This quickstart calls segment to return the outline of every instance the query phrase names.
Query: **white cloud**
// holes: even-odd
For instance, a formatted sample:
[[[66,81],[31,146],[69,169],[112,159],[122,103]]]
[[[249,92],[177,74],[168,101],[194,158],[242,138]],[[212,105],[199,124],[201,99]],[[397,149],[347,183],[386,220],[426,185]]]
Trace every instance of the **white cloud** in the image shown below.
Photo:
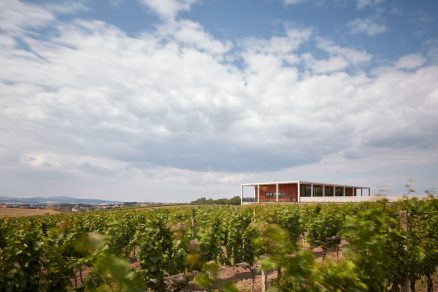
[[[49,23],[54,20],[54,16],[48,11],[42,8],[35,5],[30,4],[26,4],[21,1],[15,0],[5,0],[0,2],[0,31],[12,35],[22,33],[26,29],[32,29],[47,25]]]
[[[333,72],[340,71],[348,67],[350,65],[349,64],[345,58],[341,56],[337,56],[327,59],[317,60],[312,57],[306,60],[307,66],[315,73],[328,73]]]
[[[316,47],[325,52],[330,56],[327,58],[316,58],[312,55],[308,53],[302,55],[301,58],[305,65],[311,72],[319,74],[337,72],[356,66],[358,66],[371,60],[372,56],[365,51],[351,48],[338,46],[331,41],[317,36],[316,41]]]
[[[118,7],[125,1],[123,0],[110,0],[110,5],[114,7]]]
[[[306,1],[307,0],[282,0],[282,2],[286,5],[293,5],[302,3]]]
[[[426,24],[430,24],[434,22],[435,20],[433,16],[426,12],[421,10],[417,10],[417,11],[411,13],[411,22],[416,22]]]
[[[425,42],[424,45],[427,51],[427,55],[429,59],[436,63],[438,63],[438,39],[430,39]]]
[[[139,0],[143,3],[158,14],[161,17],[166,20],[173,20],[179,12],[184,11],[189,11],[192,5],[199,1],[197,0]]]
[[[341,46],[330,40],[319,38],[310,29],[287,27],[284,33],[267,39],[253,39],[234,44],[216,39],[199,24],[188,20],[177,20],[161,23],[153,32],[131,36],[113,25],[100,21],[77,19],[68,23],[56,22],[56,34],[40,38],[37,34],[22,34],[20,38],[34,53],[16,46],[13,37],[0,33],[0,68],[8,68],[0,71],[0,175],[5,182],[0,188],[0,193],[19,192],[25,194],[36,190],[41,193],[53,194],[65,192],[126,198],[124,194],[132,194],[132,200],[153,200],[158,193],[161,200],[187,200],[207,192],[232,194],[243,181],[295,178],[317,180],[310,172],[320,167],[314,174],[326,182],[325,177],[344,183],[361,177],[361,163],[367,164],[366,171],[373,172],[373,163],[387,171],[392,149],[401,157],[415,153],[422,159],[433,153],[428,162],[406,161],[403,167],[407,172],[410,165],[436,165],[437,136],[430,134],[438,132],[438,67],[417,61],[422,57],[408,56],[398,61],[402,66],[393,66],[369,76],[359,70],[346,70],[368,62],[372,56],[365,51]],[[300,46],[313,40],[328,57],[300,52]],[[14,29],[22,30],[35,20],[13,21]],[[244,62],[242,66],[226,61],[229,55]],[[412,67],[417,70],[399,70]]]
[[[308,28],[286,27],[286,34],[283,36],[274,36],[268,39],[253,38],[245,40],[245,46],[247,50],[256,53],[274,55],[285,58],[296,50],[301,45],[309,40],[312,34],[312,30]]]
[[[372,7],[380,4],[385,1],[383,0],[356,0],[356,4],[358,9],[362,9],[367,7],[370,6]]]
[[[74,14],[80,12],[88,11],[89,9],[85,4],[80,1],[74,2],[68,2],[61,1],[57,2],[50,2],[44,5],[47,9],[54,13],[65,14]]]
[[[354,64],[358,64],[367,62],[371,60],[372,56],[367,52],[363,50],[358,50],[351,48],[343,47],[335,45],[332,41],[318,37],[316,46],[321,49],[327,52],[333,56],[339,55],[346,59],[349,63]]]
[[[402,16],[403,14],[403,10],[402,12],[401,8],[397,7],[394,7],[392,8],[387,12],[391,15]]]
[[[373,36],[387,31],[388,29],[385,25],[374,20],[369,18],[358,18],[351,21],[348,24],[351,33],[356,34],[365,33],[369,35],[369,36]]]
[[[420,55],[416,54],[409,54],[411,55],[406,55],[402,57],[395,63],[395,67],[401,69],[415,69],[421,67],[426,61],[424,57]]]
[[[214,54],[223,54],[229,51],[232,47],[232,43],[229,41],[220,41],[216,39],[210,34],[204,30],[202,26],[198,23],[192,21],[186,20],[179,20],[164,25],[159,28],[159,32],[161,36],[171,38],[181,44]]]

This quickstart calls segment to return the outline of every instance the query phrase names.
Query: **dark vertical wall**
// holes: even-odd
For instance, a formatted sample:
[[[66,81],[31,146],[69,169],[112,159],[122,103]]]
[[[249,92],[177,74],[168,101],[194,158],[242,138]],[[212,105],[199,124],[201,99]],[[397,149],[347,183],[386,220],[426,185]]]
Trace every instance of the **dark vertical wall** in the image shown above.
[[[300,184],[300,196],[305,196],[305,188],[307,187],[311,187],[311,185],[309,184]],[[310,197],[310,194],[309,195]]]
[[[334,196],[333,191],[333,186],[325,185],[325,196]]]

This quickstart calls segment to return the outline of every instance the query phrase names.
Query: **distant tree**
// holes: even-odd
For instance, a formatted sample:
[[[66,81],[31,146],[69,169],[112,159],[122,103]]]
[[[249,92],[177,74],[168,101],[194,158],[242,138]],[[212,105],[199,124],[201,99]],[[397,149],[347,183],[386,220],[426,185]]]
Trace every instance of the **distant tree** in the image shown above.
[[[240,205],[240,197],[238,196],[236,196],[230,199],[225,198],[215,199],[217,200],[212,199],[208,199],[204,197],[199,198],[191,202],[191,204],[200,205],[208,205],[212,204],[223,205]]]
[[[241,198],[238,196],[234,196],[233,198],[229,199],[229,205],[240,205],[241,203]]]
[[[213,204],[217,204],[224,205],[228,204],[228,199],[224,198],[221,199],[213,200]]]

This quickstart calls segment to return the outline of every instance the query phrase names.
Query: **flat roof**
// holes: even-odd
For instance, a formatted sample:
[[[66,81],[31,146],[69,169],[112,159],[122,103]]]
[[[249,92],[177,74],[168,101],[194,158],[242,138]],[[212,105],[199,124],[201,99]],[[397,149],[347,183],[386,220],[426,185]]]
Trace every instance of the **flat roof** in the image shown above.
[[[241,184],[241,186],[249,186],[264,185],[283,184],[299,184],[297,183],[304,184],[308,184],[321,185],[330,186],[349,187],[365,189],[367,189],[370,187],[366,186],[358,186],[341,184],[327,183],[316,182],[306,181],[275,181],[273,182],[269,182],[253,183],[249,183]]]

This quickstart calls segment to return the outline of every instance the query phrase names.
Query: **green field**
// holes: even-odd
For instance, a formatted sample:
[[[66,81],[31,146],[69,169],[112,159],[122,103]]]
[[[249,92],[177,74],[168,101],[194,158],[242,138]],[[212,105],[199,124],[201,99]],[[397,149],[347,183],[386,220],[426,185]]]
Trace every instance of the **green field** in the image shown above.
[[[422,278],[431,289],[438,262],[438,199],[432,198],[423,201],[409,200],[391,203],[385,201],[341,204],[295,204],[225,207],[216,206],[119,210],[0,219],[0,291],[60,291],[64,290],[143,291],[147,289],[162,291],[189,289],[236,291],[238,286],[219,278],[219,266],[246,267],[248,275],[260,278],[260,271],[271,275],[269,287],[276,287],[281,291],[380,291],[399,288],[409,280],[412,286]]]

